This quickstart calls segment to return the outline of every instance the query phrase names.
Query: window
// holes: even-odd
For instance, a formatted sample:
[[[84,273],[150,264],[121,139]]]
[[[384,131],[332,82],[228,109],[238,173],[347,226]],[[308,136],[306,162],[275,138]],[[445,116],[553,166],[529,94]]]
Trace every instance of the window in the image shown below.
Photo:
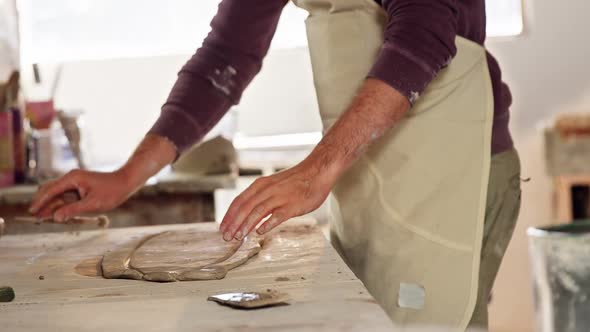
[[[58,62],[72,60],[150,56],[193,53],[210,30],[209,23],[216,12],[219,0],[173,0],[169,1],[155,0],[51,0],[19,0],[19,7],[21,27],[21,46],[23,63]],[[307,14],[290,3],[284,11],[272,48],[306,46],[304,20]]]
[[[19,66],[18,45],[18,34],[15,3],[11,0],[0,0],[0,82],[7,80],[11,72]]]
[[[487,35],[491,37],[502,37],[519,35],[523,30],[523,19],[522,4],[521,0],[486,0],[487,24]]]
[[[21,26],[21,56],[24,63],[60,62],[71,60],[151,56],[173,54],[189,54],[194,52],[210,29],[209,24],[216,11],[219,0],[122,0],[19,0],[19,7]],[[506,36],[519,34],[523,29],[521,0],[487,0],[488,36]],[[307,46],[304,23],[307,13],[289,3],[283,14],[272,48],[285,48]]]

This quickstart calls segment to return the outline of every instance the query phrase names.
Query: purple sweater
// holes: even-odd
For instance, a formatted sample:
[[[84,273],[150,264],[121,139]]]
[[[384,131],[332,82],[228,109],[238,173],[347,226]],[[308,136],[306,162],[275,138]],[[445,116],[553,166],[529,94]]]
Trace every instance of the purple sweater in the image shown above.
[[[167,138],[173,142],[181,153],[201,139],[221,118],[231,106],[238,103],[242,93],[261,68],[263,59],[267,52],[281,13],[288,0],[223,0],[211,24],[212,29],[202,45],[182,69],[166,103],[162,106],[162,113],[150,132]],[[413,102],[417,94],[421,94],[437,74],[457,52],[454,41],[457,34],[483,46],[486,35],[485,31],[486,23],[484,0],[382,0],[382,5],[389,17],[383,45],[376,61],[368,76],[382,80],[401,93]],[[502,82],[500,67],[488,52],[487,56],[494,94],[494,116],[492,150],[494,154],[510,149],[513,144],[508,128],[511,95],[507,86]]]

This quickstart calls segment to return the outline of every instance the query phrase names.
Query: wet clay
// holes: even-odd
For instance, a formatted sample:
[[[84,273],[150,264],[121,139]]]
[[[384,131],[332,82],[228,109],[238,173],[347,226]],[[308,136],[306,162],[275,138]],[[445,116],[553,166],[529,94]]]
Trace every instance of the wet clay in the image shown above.
[[[87,259],[79,263],[75,268],[75,272],[80,275],[90,277],[102,277],[101,261],[102,263],[102,256],[98,256],[91,258]]]
[[[112,251],[106,253],[102,260],[102,273],[105,278],[119,278],[163,282],[193,280],[207,280],[224,278],[228,271],[244,263],[261,250],[259,237],[250,236],[241,241],[225,242],[217,231],[184,230],[163,232],[132,240]]]

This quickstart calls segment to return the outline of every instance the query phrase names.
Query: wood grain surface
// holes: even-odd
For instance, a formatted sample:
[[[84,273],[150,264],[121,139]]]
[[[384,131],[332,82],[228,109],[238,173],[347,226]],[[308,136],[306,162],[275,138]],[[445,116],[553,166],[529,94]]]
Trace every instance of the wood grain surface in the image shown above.
[[[105,279],[100,276],[100,258],[104,252],[131,239],[169,230],[197,229],[210,230],[218,226],[213,223],[188,224],[112,229],[73,233],[55,233],[5,236],[0,241],[0,282],[15,289],[16,297],[12,303],[0,303],[0,330],[13,332],[30,331],[275,331],[391,331],[393,326],[386,315],[326,240],[313,220],[301,218],[287,222],[266,236],[261,251],[246,264],[232,270],[221,280],[156,283],[144,281]],[[239,311],[206,301],[208,296],[228,292],[266,291],[270,290],[289,293],[291,305],[250,311]]]

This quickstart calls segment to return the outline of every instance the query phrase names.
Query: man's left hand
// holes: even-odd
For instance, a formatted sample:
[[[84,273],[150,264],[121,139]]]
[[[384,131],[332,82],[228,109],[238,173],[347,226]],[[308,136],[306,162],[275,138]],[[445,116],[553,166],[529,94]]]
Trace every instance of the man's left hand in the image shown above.
[[[360,157],[372,142],[378,139],[403,117],[411,105],[406,97],[386,83],[376,79],[368,78],[364,83],[348,109],[341,115],[308,157],[304,161],[292,168],[274,175],[258,179],[233,201],[221,224],[220,229],[225,240],[242,239],[253,230],[260,221],[271,215],[256,231],[262,235],[290,218],[308,213],[318,208],[328,195],[337,178]]]
[[[289,169],[273,175],[259,178],[235,199],[230,206],[220,226],[220,231],[223,235],[224,240],[229,241],[233,239],[241,240],[255,228],[265,217],[270,216],[256,231],[260,234],[264,234],[288,219],[311,212],[319,207],[328,196],[334,181],[327,173],[327,169],[316,166],[314,162],[309,159]]]

